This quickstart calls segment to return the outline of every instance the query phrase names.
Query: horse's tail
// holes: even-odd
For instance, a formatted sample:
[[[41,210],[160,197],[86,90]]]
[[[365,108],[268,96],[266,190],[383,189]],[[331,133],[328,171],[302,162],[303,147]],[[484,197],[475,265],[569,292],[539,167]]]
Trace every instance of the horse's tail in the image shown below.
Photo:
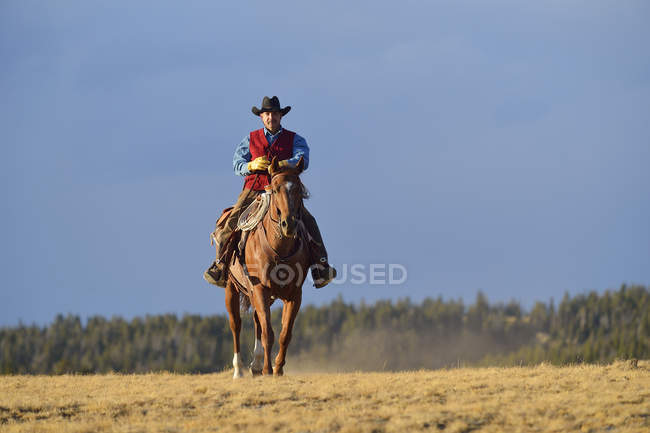
[[[228,277],[229,283],[233,285],[239,293],[240,299],[240,311],[244,313],[249,311],[251,306],[251,301],[248,293],[252,293],[251,289],[248,289],[244,286],[229,272]]]
[[[240,306],[241,312],[245,312],[244,313],[249,311],[251,306],[251,302],[249,296],[241,292],[239,293],[240,297]]]

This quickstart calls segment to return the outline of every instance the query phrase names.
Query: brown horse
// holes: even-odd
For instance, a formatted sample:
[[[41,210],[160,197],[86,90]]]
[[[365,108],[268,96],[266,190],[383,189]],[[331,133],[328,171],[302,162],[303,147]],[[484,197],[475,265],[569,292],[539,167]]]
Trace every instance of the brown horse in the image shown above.
[[[252,375],[282,375],[287,349],[291,339],[293,325],[301,304],[303,283],[310,265],[310,255],[304,227],[300,220],[303,204],[303,187],[299,177],[304,167],[302,157],[295,168],[287,167],[281,168],[274,157],[269,169],[271,178],[270,189],[271,194],[269,208],[262,220],[248,237],[244,250],[245,268],[235,255],[230,263],[228,280],[225,290],[225,302],[229,315],[234,347],[233,365],[235,379],[243,376],[243,366],[240,354],[240,295],[253,306],[256,338],[253,361],[250,367]],[[275,299],[283,300],[282,329],[279,339],[280,348],[273,369],[271,363],[271,352],[274,341],[270,308]]]

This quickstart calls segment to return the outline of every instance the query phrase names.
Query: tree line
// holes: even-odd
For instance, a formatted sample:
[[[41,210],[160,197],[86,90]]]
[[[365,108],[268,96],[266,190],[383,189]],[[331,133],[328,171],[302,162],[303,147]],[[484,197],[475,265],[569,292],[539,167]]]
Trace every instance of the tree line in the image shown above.
[[[379,301],[372,304],[349,304],[339,298],[324,306],[304,306],[298,315],[288,356],[287,370],[312,369],[321,371],[390,370],[449,367],[460,365],[516,365],[549,362],[555,364],[609,362],[618,358],[650,358],[650,292],[647,287],[622,285],[619,290],[570,296],[566,294],[559,304],[538,302],[527,312],[516,302],[490,304],[481,291],[470,306],[460,300],[426,299],[417,304],[407,299],[396,301]],[[132,319],[91,317],[84,324],[78,315],[59,315],[48,327],[22,325],[0,328],[0,374],[40,374],[171,371],[186,373],[204,373],[224,370],[232,363],[232,340],[227,315],[199,316],[166,314]],[[244,314],[242,332],[243,356],[247,356],[253,341],[252,314]],[[274,330],[280,331],[280,312],[279,308],[273,312]]]

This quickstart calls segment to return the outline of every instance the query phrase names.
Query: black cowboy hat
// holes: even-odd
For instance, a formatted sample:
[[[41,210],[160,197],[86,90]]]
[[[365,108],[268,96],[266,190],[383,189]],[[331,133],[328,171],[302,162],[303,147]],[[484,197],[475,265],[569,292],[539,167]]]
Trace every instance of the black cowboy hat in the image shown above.
[[[280,112],[284,116],[291,110],[291,106],[287,106],[283,108],[280,107],[280,103],[278,97],[274,95],[271,99],[266,95],[263,99],[261,106],[261,109],[259,109],[255,106],[252,107],[252,112],[257,116],[264,112]]]

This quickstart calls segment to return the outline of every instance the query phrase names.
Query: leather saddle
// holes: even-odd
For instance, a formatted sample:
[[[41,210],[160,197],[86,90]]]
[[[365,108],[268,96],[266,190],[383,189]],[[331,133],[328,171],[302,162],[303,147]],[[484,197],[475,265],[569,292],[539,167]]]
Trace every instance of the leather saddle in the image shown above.
[[[239,228],[235,228],[231,236],[223,247],[225,251],[223,258],[226,265],[224,271],[233,278],[238,289],[248,295],[248,288],[252,286],[246,268],[244,258],[245,244],[251,231],[242,232]],[[211,243],[216,245],[216,237],[217,231],[221,230],[225,227],[226,221],[232,212],[233,208],[232,206],[223,210],[221,215],[217,221],[215,230],[211,234]]]
[[[248,295],[248,291],[252,288],[253,282],[245,264],[245,246],[249,235],[256,230],[251,230],[243,231],[236,227],[231,236],[224,246],[225,250],[225,254],[223,260],[226,265],[225,270],[232,278],[239,291]],[[227,220],[233,209],[233,206],[222,210],[222,215],[218,218],[215,231],[211,235],[212,242],[216,242],[216,232],[224,228]],[[313,252],[313,240],[306,229],[303,228],[304,238],[309,246],[309,250]]]

